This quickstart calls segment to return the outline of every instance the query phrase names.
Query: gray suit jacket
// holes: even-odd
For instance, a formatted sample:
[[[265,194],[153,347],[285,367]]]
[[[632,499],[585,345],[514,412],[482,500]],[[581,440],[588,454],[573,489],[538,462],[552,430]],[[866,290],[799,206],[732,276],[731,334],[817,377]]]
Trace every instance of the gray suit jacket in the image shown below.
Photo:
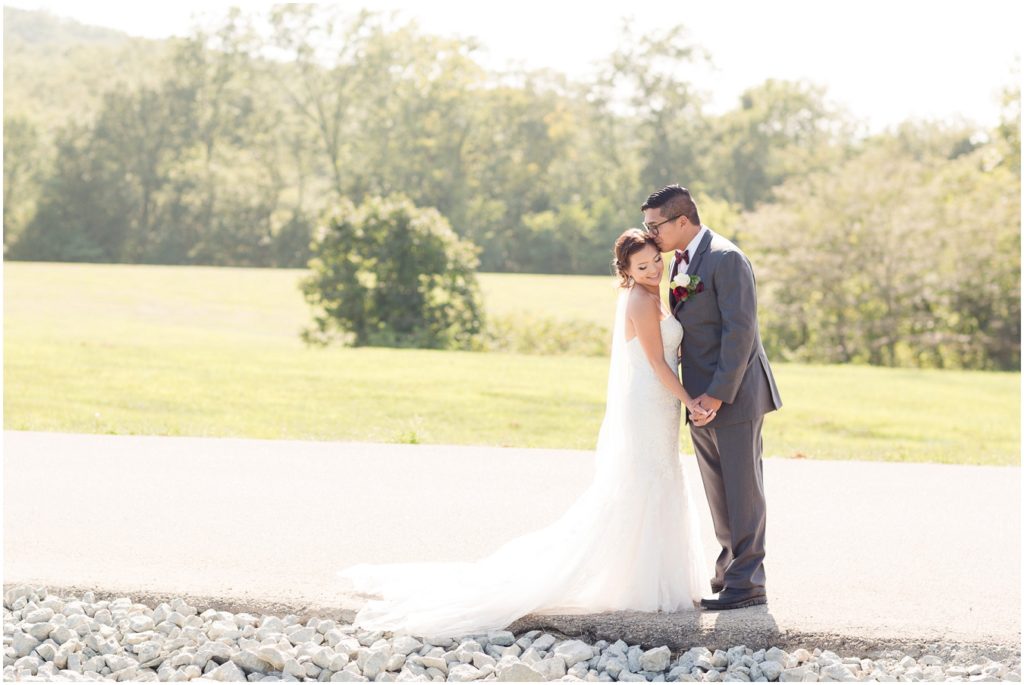
[[[684,329],[681,359],[681,378],[685,389],[693,398],[705,393],[723,401],[717,416],[707,427],[713,428],[752,420],[768,412],[781,408],[782,402],[759,335],[754,274],[749,260],[734,243],[708,229],[691,259],[688,273],[700,276],[705,288],[703,292],[693,294],[684,302],[672,301],[673,313]]]

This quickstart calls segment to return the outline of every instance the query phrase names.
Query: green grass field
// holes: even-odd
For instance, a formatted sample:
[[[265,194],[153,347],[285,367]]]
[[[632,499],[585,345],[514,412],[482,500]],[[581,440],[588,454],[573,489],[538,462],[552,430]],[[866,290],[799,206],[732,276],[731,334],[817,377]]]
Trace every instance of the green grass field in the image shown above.
[[[599,357],[558,357],[368,348],[305,348],[297,336],[310,315],[296,286],[302,270],[24,263],[4,263],[5,429],[111,433],[470,444],[591,449],[603,414],[607,360]],[[786,407],[766,418],[764,433],[766,456],[944,462],[1003,465],[1019,463],[1019,373],[900,370],[855,366],[779,364],[774,367]],[[480,276],[487,311],[500,315],[542,309],[542,315],[604,323],[611,319],[615,295],[610,278],[485,274]],[[691,450],[685,429],[681,447]]]

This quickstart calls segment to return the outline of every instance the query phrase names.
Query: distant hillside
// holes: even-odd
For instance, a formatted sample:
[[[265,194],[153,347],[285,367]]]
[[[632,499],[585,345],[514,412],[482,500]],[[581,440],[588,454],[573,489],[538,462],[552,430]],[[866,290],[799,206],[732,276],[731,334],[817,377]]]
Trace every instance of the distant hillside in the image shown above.
[[[41,46],[58,47],[75,43],[89,43],[107,45],[119,45],[128,41],[130,36],[118,30],[82,24],[72,19],[56,16],[45,10],[27,10],[4,6],[4,35],[5,43],[15,38],[21,39],[26,43]]]
[[[157,83],[163,58],[173,43],[168,40],[153,40],[133,37],[120,31],[87,25],[43,11],[25,10],[4,6],[4,117],[25,116],[41,127],[46,138],[50,138],[54,130],[69,119],[88,120],[97,109],[103,92],[121,82],[133,85]]]

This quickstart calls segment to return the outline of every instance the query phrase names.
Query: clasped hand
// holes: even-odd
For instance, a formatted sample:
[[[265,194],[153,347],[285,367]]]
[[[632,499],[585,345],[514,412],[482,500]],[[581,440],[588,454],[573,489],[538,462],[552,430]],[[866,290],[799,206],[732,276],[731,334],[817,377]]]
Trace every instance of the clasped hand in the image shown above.
[[[700,396],[692,399],[687,404],[687,408],[690,412],[691,416],[691,422],[698,427],[703,427],[712,421],[717,415],[717,411],[723,402],[706,394]]]

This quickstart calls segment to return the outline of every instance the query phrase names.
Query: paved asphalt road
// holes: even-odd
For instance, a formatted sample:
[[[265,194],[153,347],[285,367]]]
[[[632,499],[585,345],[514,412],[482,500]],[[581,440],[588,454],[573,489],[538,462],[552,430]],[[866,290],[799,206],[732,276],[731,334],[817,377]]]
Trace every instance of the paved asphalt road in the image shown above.
[[[97,591],[97,597],[125,595],[149,603],[180,595],[223,610],[348,616],[361,600],[339,593],[332,572],[358,562],[466,560],[482,557],[510,538],[552,522],[588,484],[593,474],[592,452],[472,447],[4,432],[4,586],[20,582],[46,585],[51,591]],[[772,459],[766,459],[768,607],[692,615],[630,612],[588,616],[524,617],[513,628],[543,627],[574,635],[673,646],[820,646],[872,654],[886,646],[944,651],[954,656],[980,651],[999,658],[1020,653],[1020,468]],[[708,559],[717,555],[708,512],[701,509]],[[695,458],[685,456],[684,471],[702,494]]]

